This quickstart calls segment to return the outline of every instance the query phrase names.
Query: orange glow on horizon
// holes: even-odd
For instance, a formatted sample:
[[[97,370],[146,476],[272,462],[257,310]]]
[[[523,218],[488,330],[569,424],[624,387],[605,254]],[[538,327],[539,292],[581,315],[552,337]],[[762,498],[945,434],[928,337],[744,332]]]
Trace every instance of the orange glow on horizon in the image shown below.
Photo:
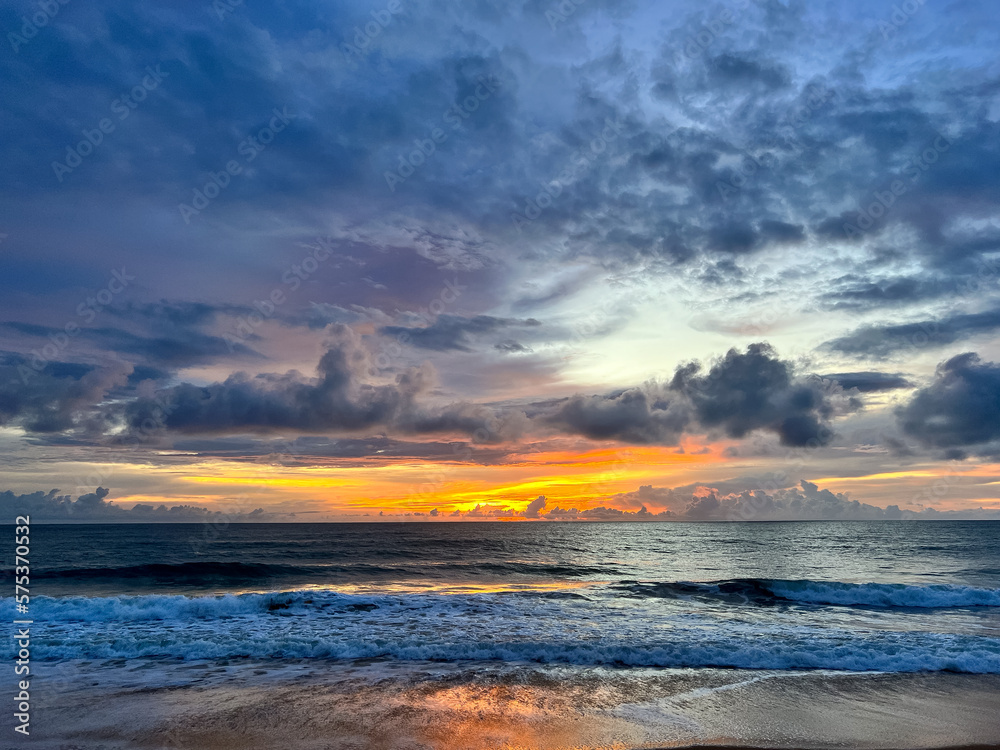
[[[607,503],[612,495],[634,491],[642,484],[669,485],[692,481],[699,468],[724,462],[724,444],[705,445],[689,439],[681,447],[603,445],[583,450],[561,447],[558,440],[539,450],[525,449],[496,464],[465,463],[450,458],[425,460],[387,458],[361,463],[352,461],[343,465],[285,466],[267,463],[208,460],[183,466],[144,467],[149,472],[167,475],[186,497],[201,498],[201,503],[216,506],[236,497],[272,507],[278,493],[285,507],[295,506],[319,513],[400,512],[427,512],[436,508],[443,514],[473,509],[477,505],[504,506],[520,511],[537,496],[546,495],[548,507],[560,506],[584,509]],[[177,500],[136,495],[117,499],[140,502],[171,503]],[[213,489],[209,496],[200,493],[207,485]]]
[[[134,494],[122,493],[113,499],[121,506],[136,502],[171,505],[181,503],[227,510],[233,507],[250,510],[259,507],[274,513],[295,513],[297,520],[314,520],[414,513],[426,514],[436,509],[438,520],[482,506],[496,513],[503,509],[520,514],[537,496],[546,496],[545,513],[557,507],[585,510],[603,505],[633,512],[637,507],[614,499],[617,494],[633,493],[645,484],[658,488],[691,485],[713,486],[714,482],[760,467],[762,462],[738,463],[726,454],[727,443],[685,442],[681,447],[601,445],[584,445],[572,440],[552,440],[533,450],[531,445],[494,463],[463,462],[449,456],[432,459],[390,456],[304,466],[212,459],[184,465],[135,465],[132,470],[145,481],[153,479],[157,489]],[[852,499],[883,507],[894,503],[905,509],[931,505],[942,510],[998,506],[1000,499],[987,497],[1000,480],[1000,464],[941,463],[916,465],[906,470],[851,476],[823,476],[809,480],[835,492],[849,490]],[[653,514],[665,509],[654,502],[645,505]],[[524,520],[511,515],[494,520]]]

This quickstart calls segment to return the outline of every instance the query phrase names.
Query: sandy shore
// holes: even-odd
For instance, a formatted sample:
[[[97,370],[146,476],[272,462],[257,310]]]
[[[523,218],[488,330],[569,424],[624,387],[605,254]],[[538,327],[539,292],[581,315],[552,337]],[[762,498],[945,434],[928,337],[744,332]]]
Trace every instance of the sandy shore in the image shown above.
[[[948,674],[909,675],[585,668],[524,665],[406,663],[371,661],[339,662],[177,662],[116,660],[109,662],[70,662],[42,665],[35,681],[31,746],[48,750],[101,750],[179,748],[226,750],[363,750],[406,750],[513,749],[564,750],[687,747],[852,748],[872,749],[1000,746],[1000,677]],[[3,736],[20,739],[4,716]],[[29,746],[17,740],[10,747]]]

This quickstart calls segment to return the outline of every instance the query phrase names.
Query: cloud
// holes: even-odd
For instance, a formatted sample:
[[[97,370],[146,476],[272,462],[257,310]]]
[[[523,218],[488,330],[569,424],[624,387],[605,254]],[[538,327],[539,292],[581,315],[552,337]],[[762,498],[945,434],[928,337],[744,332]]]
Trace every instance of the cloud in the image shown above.
[[[239,238],[223,249],[209,225],[247,228],[246,237],[260,232],[254,220],[264,212],[312,226],[319,206],[345,205],[342,229],[362,238],[368,218],[401,209],[417,227],[431,216],[447,216],[453,230],[445,237],[415,237],[409,246],[440,263],[501,261],[512,244],[508,216],[557,178],[563,191],[531,224],[530,254],[540,259],[595,258],[606,264],[661,274],[718,252],[745,255],[785,242],[814,239],[802,226],[822,224],[829,206],[866,205],[938,131],[954,139],[951,147],[892,208],[884,224],[907,230],[914,255],[951,269],[957,249],[973,256],[987,251],[960,239],[962,220],[988,217],[1000,159],[990,107],[993,82],[988,68],[971,63],[991,50],[978,36],[936,37],[937,48],[901,70],[891,48],[841,23],[845,11],[875,26],[869,9],[751,3],[733,24],[707,26],[701,3],[679,2],[667,19],[648,4],[587,3],[553,37],[538,2],[511,2],[499,16],[481,4],[452,1],[410,8],[361,60],[343,60],[343,34],[367,17],[355,7],[296,4],[292,15],[242,7],[222,23],[210,12],[195,18],[176,8],[162,15],[132,4],[110,0],[93,6],[74,32],[53,26],[31,41],[32,67],[5,59],[0,96],[19,105],[2,154],[11,174],[11,198],[47,205],[54,179],[37,165],[64,157],[64,144],[79,143],[81,123],[97,123],[150,60],[162,61],[169,76],[61,186],[67,203],[104,189],[143,221],[163,206],[174,206],[234,156],[242,139],[260,129],[274,107],[288,104],[298,117],[201,217],[203,230],[167,231],[185,270],[202,261],[208,247],[223,269],[246,253]],[[428,122],[445,126],[449,138],[394,193],[389,193],[383,176],[428,135]],[[454,129],[442,115],[475,92],[483,76],[497,76],[501,87]],[[721,199],[716,188],[743,156],[764,163],[729,200]],[[654,40],[604,35],[605,19],[656,29]],[[991,27],[988,7],[967,3],[960,16],[970,27]],[[444,19],[461,31],[430,52],[425,41]],[[359,261],[378,266],[375,243],[358,242]],[[28,270],[27,275],[60,282],[74,270]],[[621,128],[593,151],[609,119]],[[59,94],[72,118],[44,106]],[[648,105],[646,91],[671,102],[672,108]],[[101,44],[114,46],[115,55],[90,54]],[[10,29],[20,22],[12,9],[2,18]],[[113,229],[91,225],[94,234],[113,235]],[[391,289],[393,285],[365,271],[364,276]],[[707,47],[686,50],[708,34]],[[845,237],[838,218],[831,236]]]
[[[395,337],[418,348],[440,351],[454,350],[466,352],[473,351],[469,344],[471,339],[514,326],[540,326],[539,321],[532,319],[521,320],[498,318],[486,315],[480,315],[469,318],[442,314],[432,324],[422,327],[385,326],[380,329],[381,334]]]
[[[115,362],[103,367],[30,358],[8,353],[0,358],[0,425],[17,425],[32,433],[55,433],[77,429],[101,432],[109,426],[100,418],[97,407],[111,391],[126,384],[133,370],[132,366],[122,362]]]
[[[870,371],[826,374],[817,376],[825,380],[835,381],[846,390],[856,389],[861,393],[878,392],[913,387],[914,384],[900,373],[889,373]]]
[[[636,443],[675,444],[690,423],[690,414],[687,402],[658,384],[650,384],[643,387],[627,389],[604,395],[578,395],[545,405],[535,419],[570,434],[578,434],[594,440],[619,440]]]
[[[147,436],[166,433],[224,435],[289,431],[340,434],[387,432],[399,434],[456,433],[475,436],[481,444],[514,439],[524,433],[560,432],[600,440],[672,445],[688,432],[718,432],[735,439],[759,430],[774,433],[788,446],[821,445],[832,439],[832,418],[859,408],[861,402],[844,394],[842,387],[816,377],[802,378],[766,344],[752,344],[743,354],[733,349],[703,372],[697,361],[679,367],[670,383],[653,382],[604,394],[583,394],[522,406],[517,403],[480,404],[460,401],[445,403],[433,396],[434,370],[427,363],[396,373],[391,381],[382,376],[361,336],[345,324],[329,324],[329,347],[318,363],[316,377],[308,378],[297,372],[249,374],[237,371],[223,381],[204,385],[187,383],[105,399],[111,386],[123,386],[130,369],[93,371],[64,363],[58,377],[50,375],[26,387],[9,387],[0,403],[0,414],[8,423],[18,423],[31,432],[79,431],[86,422],[89,434],[111,433],[113,425],[123,422],[128,434]],[[867,374],[869,384],[879,376]]]
[[[121,318],[130,317],[133,325],[137,324],[145,330],[140,333],[110,326],[92,327],[78,327],[73,339],[75,346],[84,341],[103,354],[113,352],[149,366],[173,369],[218,361],[235,355],[260,359],[262,355],[243,343],[228,341],[222,337],[198,330],[212,322],[221,308],[204,305],[162,302],[158,304],[124,309],[108,308],[108,313]],[[2,327],[26,337],[46,342],[67,338],[62,329],[30,323],[12,321],[0,323]]]
[[[105,499],[111,493],[107,488],[98,487],[94,492],[81,495],[74,500],[70,495],[58,495],[58,490],[17,495],[8,490],[0,493],[0,509],[8,517],[19,515],[29,515],[34,522],[41,521],[162,522],[205,522],[223,520],[227,522],[275,520],[273,516],[259,508],[248,513],[225,513],[191,505],[157,506],[139,502],[128,510]]]
[[[454,517],[461,517],[475,519],[498,518],[512,518],[518,515],[516,511],[510,507],[492,504],[478,504],[473,508],[466,512],[456,511],[451,514]]]
[[[521,353],[532,353],[532,349],[512,339],[507,339],[494,345],[494,349],[508,354]]]
[[[761,236],[771,244],[792,244],[804,241],[806,237],[803,226],[774,220],[765,220],[760,223],[758,230]]]
[[[882,508],[852,500],[845,494],[819,488],[815,483],[804,480],[796,487],[773,490],[754,488],[750,479],[746,488],[738,492],[723,493],[713,486],[699,486],[693,492],[688,488],[656,488],[646,485],[633,492],[617,495],[612,498],[615,504],[632,505],[637,502],[653,504],[660,507],[666,506],[664,518],[678,520],[745,521],[802,520],[889,520],[917,516],[912,512],[904,512],[894,505]]]
[[[359,334],[343,324],[333,324],[326,331],[332,340],[317,366],[317,378],[307,378],[298,372],[250,374],[238,371],[224,381],[202,386],[184,383],[157,391],[153,396],[140,397],[125,404],[108,406],[109,420],[119,410],[130,433],[149,436],[161,433],[208,434],[271,433],[285,431],[342,434],[390,431],[405,434],[460,433],[473,436],[482,444],[516,438],[524,428],[524,415],[514,407],[501,412],[491,406],[462,402],[435,405],[427,398],[435,380],[435,370],[428,364],[408,368],[394,376],[391,382],[379,382],[379,370]]]
[[[887,520],[926,517],[911,511],[902,511],[895,505],[883,508],[852,500],[845,494],[820,488],[814,483],[802,479],[799,486],[772,490],[754,489],[752,478],[735,482],[747,486],[738,492],[722,492],[716,487],[704,485],[682,488],[661,488],[645,485],[632,492],[618,494],[608,499],[614,504],[625,508],[603,506],[586,510],[554,508],[542,517],[550,520],[657,521],[764,521],[787,520]],[[647,504],[664,509],[655,513],[648,511]]]
[[[600,506],[583,510],[573,508],[564,508],[558,507],[554,508],[543,517],[547,520],[552,521],[661,521],[675,519],[675,514],[669,511],[653,514],[643,507],[636,511],[625,511],[615,508]]]
[[[305,317],[306,324],[312,329],[324,328],[331,323],[350,324],[365,319],[365,311],[356,309],[346,309],[340,306],[323,303],[312,302],[309,311]]]
[[[108,307],[106,311],[113,316],[126,321],[144,320],[158,327],[167,328],[190,328],[212,324],[221,314],[247,314],[251,309],[236,306],[194,301],[162,299],[156,302],[142,303],[134,301],[127,301],[121,305]]]
[[[953,280],[912,277],[895,277],[876,280],[872,280],[853,274],[836,282],[841,288],[821,295],[819,299],[823,305],[835,309],[862,310],[876,308],[906,306],[935,299],[957,292],[957,285]]]
[[[828,342],[824,346],[830,350],[860,357],[886,357],[901,351],[930,347],[940,347],[968,339],[976,335],[990,333],[1000,329],[1000,308],[983,312],[967,314],[955,314],[940,320],[926,320],[907,324],[864,326],[847,335]]]
[[[824,445],[834,436],[829,422],[836,416],[860,408],[860,402],[845,396],[836,385],[826,384],[818,377],[804,378],[796,376],[790,363],[779,359],[769,344],[751,344],[744,354],[734,349],[712,364],[703,376],[701,363],[693,362],[679,367],[670,383],[651,382],[642,386],[600,395],[580,395],[535,406],[528,416],[566,432],[600,440],[616,439],[636,443],[676,444],[682,434],[699,431],[720,431],[730,438],[742,438],[753,431],[762,430],[776,434],[784,446]]]
[[[781,64],[744,55],[724,53],[707,61],[712,79],[724,84],[743,87],[760,83],[765,89],[774,89],[788,86],[791,81],[790,71]]]
[[[546,498],[543,494],[531,501],[526,507],[523,512],[523,516],[526,518],[538,518],[540,511],[546,507]]]
[[[185,383],[158,392],[155,398],[141,398],[127,405],[124,414],[128,428],[137,431],[150,424],[185,433],[267,432],[288,429],[310,432],[333,430],[348,432],[381,429],[404,420],[414,412],[416,396],[429,388],[432,372],[425,368],[412,368],[396,376],[394,383],[375,385],[365,382],[373,368],[369,353],[361,346],[359,337],[347,326],[334,323],[328,331],[334,339],[317,366],[318,378],[308,379],[293,370],[284,374],[261,374],[254,376],[239,372],[218,383],[202,386]]]
[[[670,385],[670,389],[686,396],[692,405],[698,424],[709,429],[721,429],[728,437],[741,438],[752,431],[762,429],[777,434],[784,446],[825,445],[834,435],[828,424],[835,415],[856,409],[859,405],[826,388],[819,378],[796,378],[790,363],[778,359],[773,349],[767,344],[751,344],[743,354],[733,348],[704,375],[700,375],[701,364],[695,363],[679,368]]]
[[[1000,453],[1000,364],[982,361],[977,354],[970,352],[955,356],[939,365],[933,382],[915,393],[908,403],[898,409],[895,415],[904,433],[919,440],[924,446],[955,451],[956,458],[963,456],[965,450],[994,455]]]
[[[400,459],[437,461],[463,460],[478,464],[495,465],[505,462],[512,451],[517,448],[492,445],[486,442],[474,444],[460,440],[444,442],[420,438],[403,440],[377,435],[362,437],[332,437],[325,435],[300,435],[294,438],[245,435],[230,436],[226,435],[175,435],[169,445],[175,451],[203,458],[216,458],[236,461],[275,464],[286,466],[367,466],[375,462],[392,462]]]

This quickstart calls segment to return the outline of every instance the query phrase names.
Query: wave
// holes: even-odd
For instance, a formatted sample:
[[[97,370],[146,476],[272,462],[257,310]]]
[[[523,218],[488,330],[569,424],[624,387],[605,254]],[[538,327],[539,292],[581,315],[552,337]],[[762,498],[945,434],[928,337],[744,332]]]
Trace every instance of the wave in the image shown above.
[[[881,608],[945,608],[1000,607],[1000,590],[950,584],[913,585],[909,584],[853,583],[830,581],[763,579],[749,578],[700,583],[686,582],[647,583],[634,581],[623,582],[616,587],[627,595],[642,597],[673,598],[699,598],[725,601],[738,604],[774,605],[784,603],[793,603]]]
[[[613,567],[575,566],[551,563],[511,562],[488,563],[480,562],[443,562],[432,565],[411,561],[406,563],[377,565],[364,563],[279,564],[220,561],[200,561],[177,563],[158,563],[113,567],[80,567],[34,572],[32,579],[84,584],[90,582],[125,581],[188,585],[211,585],[219,583],[288,580],[330,581],[362,579],[379,580],[397,577],[442,577],[450,574],[462,577],[478,575],[497,576],[509,575],[542,576],[570,578],[613,573]],[[13,578],[12,570],[0,571],[0,580]]]
[[[722,639],[714,642],[623,645],[612,640],[582,643],[570,640],[535,642],[438,641],[434,642],[353,640],[344,641],[322,636],[310,639],[253,637],[234,641],[204,639],[184,645],[181,653],[161,638],[116,640],[37,647],[33,653],[43,660],[137,658],[163,658],[193,660],[218,659],[390,659],[402,661],[425,661],[454,662],[473,661],[527,662],[570,665],[663,668],[720,668],[762,670],[827,670],[894,673],[943,672],[974,674],[1000,674],[1000,642],[969,644],[946,641],[918,643],[860,643],[846,644],[816,640],[768,645]]]
[[[41,660],[120,658],[221,659],[241,658],[332,659],[376,658],[460,662],[473,660],[683,668],[714,667],[771,670],[829,669],[855,671],[912,672],[939,671],[1000,674],[1000,638],[973,634],[847,628],[789,617],[747,619],[691,613],[689,606],[670,612],[650,600],[623,606],[620,596],[597,601],[513,594],[381,594],[372,596],[317,590],[276,593],[211,596],[153,595],[140,596],[33,598],[32,656]],[[14,617],[12,599],[0,603],[0,616]]]

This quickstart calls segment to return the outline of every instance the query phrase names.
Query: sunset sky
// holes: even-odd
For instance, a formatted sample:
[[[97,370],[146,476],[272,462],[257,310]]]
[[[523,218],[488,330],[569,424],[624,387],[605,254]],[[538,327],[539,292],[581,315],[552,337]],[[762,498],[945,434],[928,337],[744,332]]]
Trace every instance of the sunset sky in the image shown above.
[[[992,1],[906,2],[483,0],[336,2],[176,2],[161,6],[101,0],[63,3],[7,2],[0,11],[0,118],[0,505],[34,508],[40,519],[197,520],[208,510],[261,520],[412,519],[714,519],[935,517],[929,508],[971,518],[1000,510],[1000,21]]]

